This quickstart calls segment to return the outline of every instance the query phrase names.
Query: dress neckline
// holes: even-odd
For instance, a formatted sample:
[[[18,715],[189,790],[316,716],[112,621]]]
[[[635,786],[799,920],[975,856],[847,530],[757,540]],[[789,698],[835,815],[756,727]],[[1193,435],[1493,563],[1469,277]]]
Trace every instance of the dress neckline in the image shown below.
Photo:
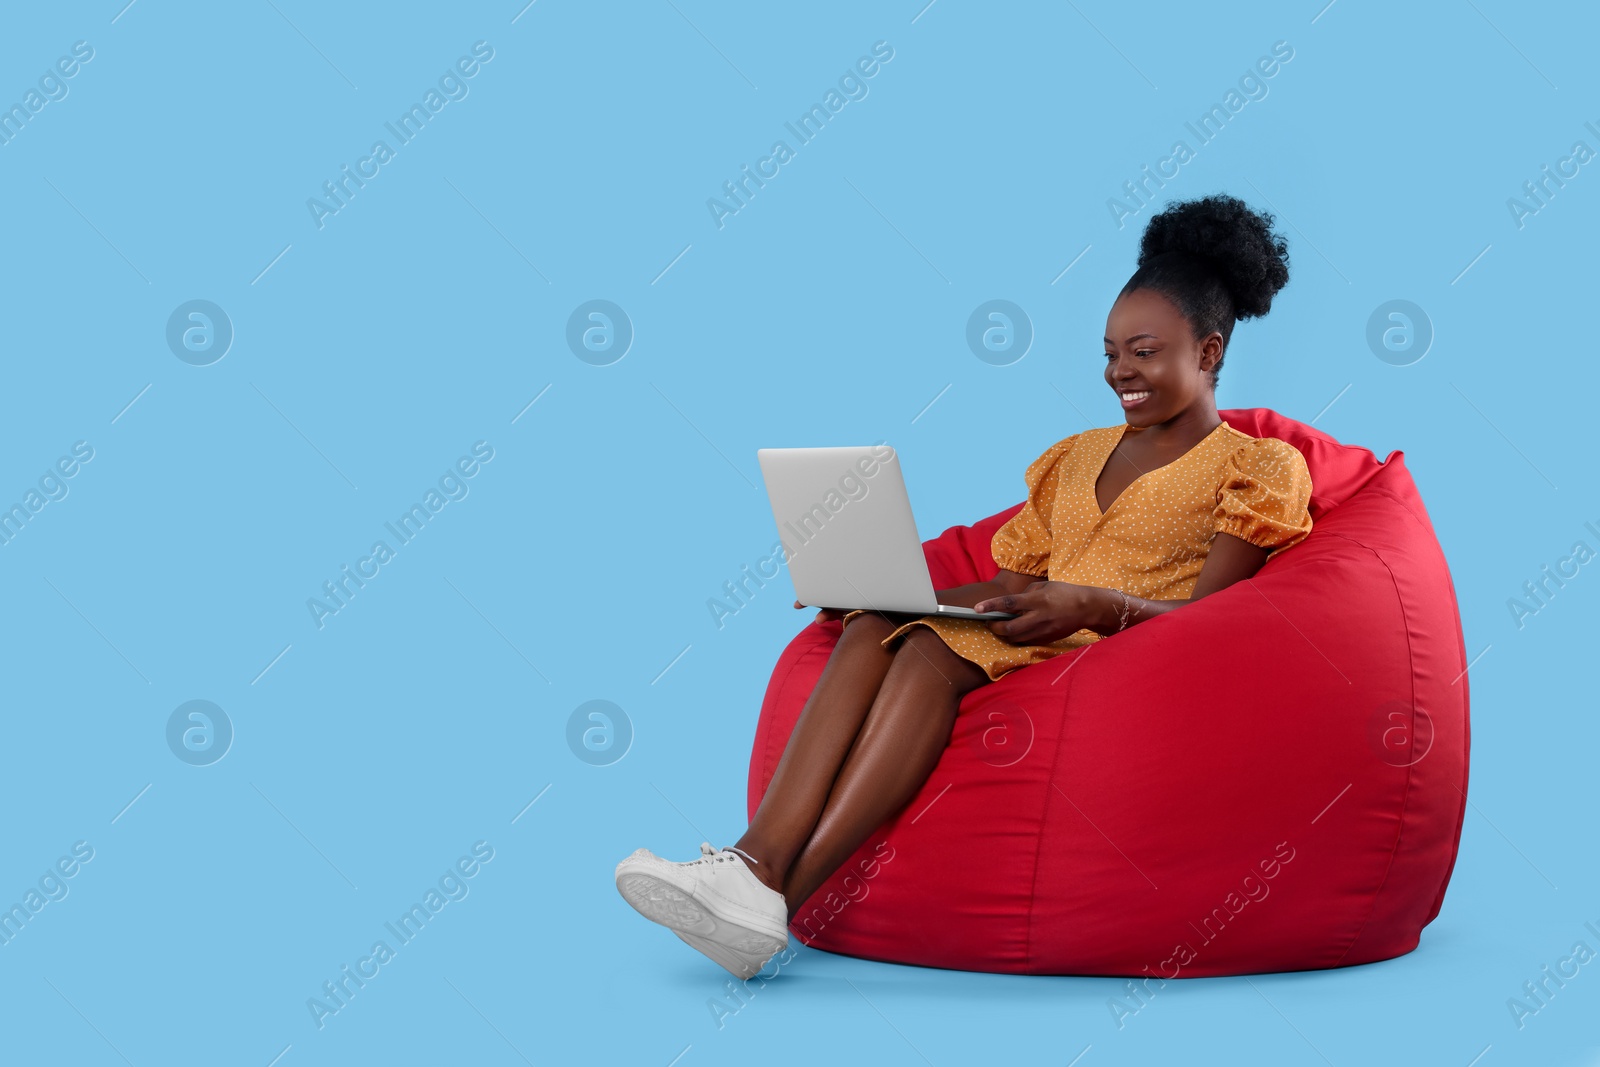
[[[1105,518],[1130,491],[1145,477],[1158,471],[1174,466],[1193,454],[1222,429],[1230,428],[1228,422],[1224,419],[1206,435],[1183,453],[1166,463],[1139,474],[1118,494],[1107,508],[1100,510],[1097,490],[1098,482],[1116,448],[1132,427],[1124,421],[1109,449],[1105,453],[1089,482],[1088,491],[1099,519]]]

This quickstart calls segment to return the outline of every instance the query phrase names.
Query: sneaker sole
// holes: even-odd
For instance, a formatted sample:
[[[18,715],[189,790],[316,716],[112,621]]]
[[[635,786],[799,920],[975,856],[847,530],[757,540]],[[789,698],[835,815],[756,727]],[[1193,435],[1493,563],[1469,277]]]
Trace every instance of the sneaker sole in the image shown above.
[[[755,977],[772,958],[787,948],[786,942],[766,953],[757,952],[747,955],[736,952],[726,946],[699,936],[681,931],[674,931],[680,939],[711,959],[736,977],[745,980]]]
[[[773,956],[788,946],[787,936],[779,938],[719,916],[666,880],[644,872],[631,872],[618,875],[616,882],[619,892],[632,907],[647,919],[671,929],[683,940],[741,979],[752,977]]]

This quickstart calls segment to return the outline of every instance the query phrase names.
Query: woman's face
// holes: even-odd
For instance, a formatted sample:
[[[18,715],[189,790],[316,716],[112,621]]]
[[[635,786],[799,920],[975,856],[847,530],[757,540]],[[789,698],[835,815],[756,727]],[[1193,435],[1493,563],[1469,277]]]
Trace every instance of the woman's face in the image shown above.
[[[1222,354],[1222,336],[1216,332],[1197,342],[1181,312],[1166,296],[1149,289],[1137,289],[1118,297],[1108,317],[1105,342],[1105,379],[1117,394],[1128,424],[1141,427],[1167,422],[1212,392],[1209,373]]]

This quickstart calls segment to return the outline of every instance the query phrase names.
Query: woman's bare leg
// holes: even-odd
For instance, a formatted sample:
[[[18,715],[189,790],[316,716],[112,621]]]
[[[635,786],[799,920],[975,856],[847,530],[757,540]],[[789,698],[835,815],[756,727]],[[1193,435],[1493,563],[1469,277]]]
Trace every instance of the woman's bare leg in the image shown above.
[[[837,870],[884,821],[904,808],[933,771],[949,741],[961,698],[989,680],[983,669],[953,653],[932,629],[919,626],[901,639],[891,667],[856,742],[839,773],[817,825],[788,872],[784,891],[791,919],[832,873]]]
[[[758,861],[751,871],[768,887],[782,893],[786,873],[815,826],[837,776],[896,654],[880,645],[897,624],[877,614],[866,614],[850,619],[800,715],[751,825],[735,845]]]
[[[852,855],[875,829],[906,806],[934,769],[948,743],[962,697],[990,680],[982,668],[956,655],[935,632],[924,626],[909,631],[894,648],[893,660],[858,734],[831,786],[826,801],[807,839],[786,867],[783,890],[791,919],[829,876]]]

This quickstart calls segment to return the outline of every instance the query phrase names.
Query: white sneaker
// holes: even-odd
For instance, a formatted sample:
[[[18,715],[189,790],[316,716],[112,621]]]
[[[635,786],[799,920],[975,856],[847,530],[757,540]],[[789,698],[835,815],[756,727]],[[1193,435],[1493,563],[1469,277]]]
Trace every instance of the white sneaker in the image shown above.
[[[625,900],[648,919],[672,929],[680,938],[741,979],[751,978],[776,954],[788,946],[787,905],[783,896],[760,882],[750,870],[740,850],[712,848],[709,843],[701,843],[701,858],[686,862],[670,862],[641,847],[622,861],[616,867],[616,885]]]

